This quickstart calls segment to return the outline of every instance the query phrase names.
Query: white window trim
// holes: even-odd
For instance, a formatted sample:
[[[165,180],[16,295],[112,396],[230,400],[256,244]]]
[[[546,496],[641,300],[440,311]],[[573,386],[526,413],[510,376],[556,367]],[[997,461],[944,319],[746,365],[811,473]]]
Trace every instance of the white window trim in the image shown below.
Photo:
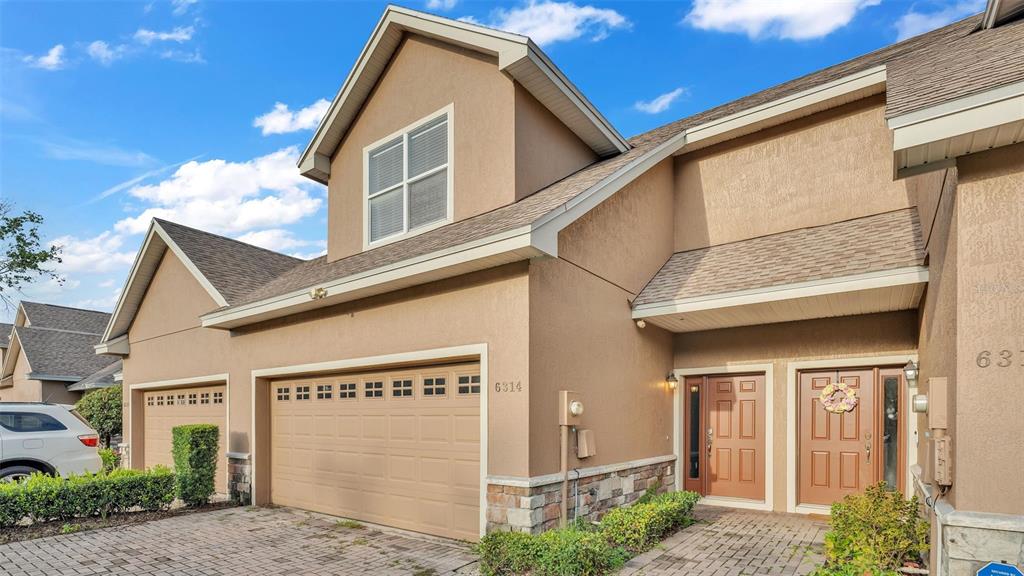
[[[371,249],[421,234],[453,222],[454,199],[454,102],[443,108],[413,123],[382,138],[363,148],[362,155],[362,226],[363,250]],[[407,176],[408,166],[408,134],[443,115],[447,115],[448,144],[446,169],[448,173],[446,180],[447,190],[446,217],[437,221],[412,230],[408,230],[408,190],[409,180]],[[399,137],[403,138],[403,181],[401,185],[403,190],[403,231],[374,241],[370,241],[369,199],[369,155],[371,151]],[[416,180],[422,179],[442,169],[435,168],[417,176]]]

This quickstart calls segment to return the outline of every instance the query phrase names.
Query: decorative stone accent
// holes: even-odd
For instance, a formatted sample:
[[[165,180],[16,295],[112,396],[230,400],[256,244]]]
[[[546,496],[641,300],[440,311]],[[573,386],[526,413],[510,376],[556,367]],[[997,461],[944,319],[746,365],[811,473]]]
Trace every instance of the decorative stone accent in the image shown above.
[[[675,490],[672,461],[583,477],[577,481],[573,472],[569,473],[568,496],[568,521],[578,517],[587,521],[598,521],[608,510],[635,502],[649,488],[657,487],[657,493]],[[560,517],[561,481],[530,487],[493,484],[487,485],[487,532],[506,530],[539,533],[558,526]]]
[[[943,559],[948,576],[974,576],[980,568],[990,561],[1000,562],[1017,566],[1024,566],[1024,531],[1016,530],[1001,530],[995,525],[988,527],[975,526],[971,527],[947,525],[943,527]]]
[[[232,501],[237,502],[243,505],[248,505],[252,502],[251,495],[251,465],[248,458],[236,458],[228,456],[228,480],[230,497]]]

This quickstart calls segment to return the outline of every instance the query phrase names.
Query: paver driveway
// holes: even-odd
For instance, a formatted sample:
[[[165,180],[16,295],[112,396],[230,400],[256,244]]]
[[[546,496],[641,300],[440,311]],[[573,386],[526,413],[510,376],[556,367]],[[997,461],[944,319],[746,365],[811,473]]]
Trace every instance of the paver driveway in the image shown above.
[[[665,540],[659,547],[630,561],[619,576],[662,576],[691,575],[695,576],[786,575],[806,575],[823,562],[823,536],[828,527],[825,522],[803,516],[749,511],[699,505],[695,510],[696,523]]]
[[[0,575],[78,575],[101,574],[163,575],[274,575],[278,574],[353,575],[395,575],[438,576],[476,572],[475,556],[468,545],[405,532],[368,528],[346,528],[325,517],[287,509],[230,508],[225,510],[192,514],[140,524],[39,539],[0,546]]]

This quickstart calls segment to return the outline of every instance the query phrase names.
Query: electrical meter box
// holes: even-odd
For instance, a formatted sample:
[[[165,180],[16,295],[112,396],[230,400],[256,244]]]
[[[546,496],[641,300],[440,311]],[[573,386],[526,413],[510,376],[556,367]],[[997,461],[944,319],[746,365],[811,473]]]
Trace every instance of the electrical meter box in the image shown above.
[[[559,425],[564,426],[577,426],[581,423],[584,407],[580,393],[564,390],[559,392]]]

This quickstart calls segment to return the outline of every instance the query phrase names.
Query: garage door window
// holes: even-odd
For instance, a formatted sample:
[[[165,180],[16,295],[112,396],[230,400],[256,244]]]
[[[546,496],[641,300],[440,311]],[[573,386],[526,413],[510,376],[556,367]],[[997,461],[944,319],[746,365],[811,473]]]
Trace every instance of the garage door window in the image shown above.
[[[159,406],[164,406],[164,397],[162,396],[157,396],[156,399],[156,405]]]
[[[480,375],[464,375],[458,377],[458,393],[461,395],[476,394],[480,393]]]
[[[276,390],[276,399],[279,401],[288,401],[290,398],[290,388],[286,387],[278,387]]]
[[[317,400],[328,400],[333,398],[333,385],[317,385]]]
[[[442,397],[446,395],[446,377],[429,377],[423,379],[423,396],[428,397]]]
[[[189,405],[193,405],[197,404],[197,394],[193,393],[188,395],[188,403]]]
[[[177,405],[185,405],[185,394],[181,394],[177,396]]]
[[[154,406],[155,404],[155,397],[151,396],[150,396],[148,397],[147,398],[147,406]]]
[[[295,391],[295,400],[310,400],[310,386],[296,386]]]
[[[369,381],[364,383],[364,394],[366,398],[383,398],[383,382],[379,381]]]
[[[224,398],[224,393],[222,392],[214,392],[213,395],[213,404],[223,404]]]
[[[392,381],[392,397],[413,397],[413,381],[410,379],[400,379]]]
[[[340,383],[339,386],[339,393],[338,395],[339,399],[356,399],[356,383]]]
[[[210,404],[210,393],[201,393],[200,396],[200,404],[206,405]]]

